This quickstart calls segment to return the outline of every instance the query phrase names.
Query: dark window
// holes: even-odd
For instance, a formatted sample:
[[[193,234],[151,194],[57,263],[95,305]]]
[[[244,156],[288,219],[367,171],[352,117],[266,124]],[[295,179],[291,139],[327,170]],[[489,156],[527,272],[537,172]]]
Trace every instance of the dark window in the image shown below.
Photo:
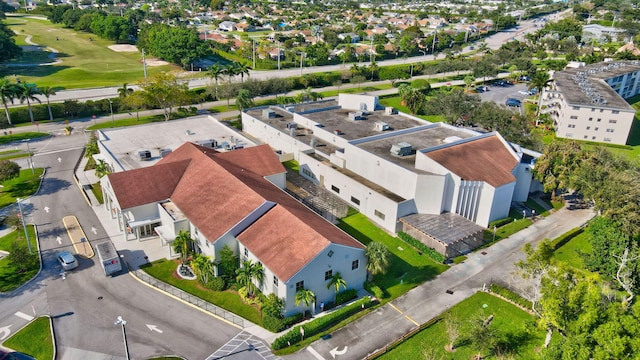
[[[337,187],[333,185],[332,184],[331,188],[334,192],[339,193],[340,193],[340,189]]]
[[[296,283],[296,292],[301,290],[304,289],[304,281],[301,281]]]
[[[351,202],[352,202],[357,205],[360,205],[360,200],[352,196],[351,198]]]
[[[619,114],[619,111],[615,110],[612,110],[612,114]]]
[[[333,250],[330,250],[327,254],[328,257],[332,257],[334,253]]]
[[[359,268],[359,260],[356,260],[352,261],[352,270],[354,270]]]
[[[381,211],[375,210],[374,213],[376,216],[383,220],[385,219],[385,214],[380,212]]]
[[[245,247],[244,252],[245,257],[249,256],[248,255],[248,249],[246,248]]]
[[[330,270],[325,272],[325,280],[328,280],[332,278],[333,274],[332,275],[332,270]]]
[[[273,278],[273,285],[277,287],[278,285],[278,279],[275,275]]]

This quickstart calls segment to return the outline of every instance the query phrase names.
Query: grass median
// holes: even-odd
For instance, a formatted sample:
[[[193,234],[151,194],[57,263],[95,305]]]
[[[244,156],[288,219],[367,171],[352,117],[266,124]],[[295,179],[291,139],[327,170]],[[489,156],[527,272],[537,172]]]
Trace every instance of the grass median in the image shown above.
[[[29,236],[29,241],[33,254],[21,262],[23,269],[21,269],[12,262],[9,256],[0,259],[0,292],[8,292],[16,289],[34,277],[38,272],[39,268],[37,240],[34,227],[28,224],[27,229]],[[0,239],[0,249],[6,252],[10,252],[14,242],[18,242],[23,245],[26,244],[23,228],[20,227]]]
[[[30,323],[3,343],[4,346],[32,357],[37,360],[49,360],[53,359],[53,343],[50,325],[50,317],[39,317]],[[12,359],[11,354],[8,358]]]

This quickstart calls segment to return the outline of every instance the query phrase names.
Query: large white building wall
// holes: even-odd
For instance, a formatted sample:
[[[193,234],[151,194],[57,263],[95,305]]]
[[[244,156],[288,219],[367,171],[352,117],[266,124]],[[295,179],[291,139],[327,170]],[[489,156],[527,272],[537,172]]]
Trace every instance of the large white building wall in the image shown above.
[[[417,185],[415,191],[415,196],[416,212],[430,214],[439,214],[443,212],[445,208],[445,201],[447,193],[446,180],[446,176],[442,175],[418,175]],[[405,215],[404,213],[399,216]]]
[[[357,111],[362,110],[367,111],[371,111],[375,110],[378,102],[378,96],[363,95],[357,94],[353,94],[341,93],[338,97],[338,104],[344,109]]]
[[[531,164],[519,163],[514,170],[514,175],[517,179],[513,196],[513,201],[518,202],[525,202],[528,198],[529,194],[532,189],[532,184],[533,180],[532,171],[533,166]]]
[[[328,303],[334,301],[335,289],[332,287],[327,290],[327,285],[331,282],[325,279],[325,273],[330,270],[334,276],[338,271],[346,283],[348,289],[362,289],[363,285],[366,280],[366,258],[364,250],[352,248],[336,244],[331,244],[315,258],[302,270],[290,278],[286,283],[285,296],[285,317],[310,308],[303,303],[295,306],[296,284],[304,280],[304,288],[313,291],[316,296],[316,310],[321,302]],[[358,261],[358,267],[354,269],[351,268],[354,261]],[[329,251],[334,251],[330,258]]]
[[[155,219],[159,218],[159,214],[158,210],[157,203],[151,203],[131,208],[126,210],[125,215],[128,221],[139,221],[149,219]]]
[[[487,197],[488,202],[482,204],[484,209],[483,216],[486,214],[486,222],[482,225],[486,227],[490,222],[508,217],[516,183],[512,182],[494,189],[490,186],[486,186],[491,189],[490,196]]]
[[[269,144],[273,149],[280,150],[284,153],[289,154],[293,154],[297,160],[297,152],[312,149],[308,145],[295,139],[275,128],[251,116],[242,111],[241,115],[242,119],[243,131],[255,138],[259,139],[261,142]]]
[[[614,109],[597,106],[574,105],[563,103],[559,115],[556,132],[557,136],[565,138],[587,141],[602,142],[625,145],[632,125],[634,120],[635,112],[624,109]]]

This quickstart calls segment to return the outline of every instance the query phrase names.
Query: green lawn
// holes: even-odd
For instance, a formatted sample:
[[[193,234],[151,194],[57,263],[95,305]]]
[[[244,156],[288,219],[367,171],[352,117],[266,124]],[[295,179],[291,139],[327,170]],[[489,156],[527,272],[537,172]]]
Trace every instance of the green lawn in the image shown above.
[[[513,220],[505,225],[497,228],[495,234],[495,242],[506,238],[512,235],[529,226],[533,223],[529,218],[522,219],[521,213],[519,218],[511,217],[514,221]],[[490,242],[483,246],[478,249],[487,247],[491,245],[494,240],[494,234],[493,229],[488,229],[484,231],[484,240]]]
[[[47,133],[33,132],[24,132],[26,133],[9,134],[0,136],[0,145],[8,144],[15,142],[20,142],[27,139],[34,139],[47,137],[51,135]],[[31,125],[30,123],[27,125]]]
[[[22,169],[18,178],[8,180],[2,183],[2,187],[0,191],[0,208],[16,202],[16,198],[24,198],[33,195],[37,190],[40,184],[42,175],[44,171],[42,168],[35,168],[35,173],[32,173],[32,169]]]
[[[227,310],[240,316],[256,324],[262,326],[262,319],[259,310],[255,307],[244,304],[237,292],[229,290],[225,291],[215,291],[203,288],[197,281],[186,280],[177,278],[173,275],[177,267],[177,262],[163,259],[151,263],[140,267],[150,275],[160,280]]]
[[[39,262],[34,260],[33,265],[34,266],[23,272],[20,272],[12,265],[7,257],[0,259],[0,292],[6,292],[14,290],[35,276],[39,269]],[[23,227],[21,227],[16,230],[0,238],[0,250],[10,252],[11,244],[15,241],[25,242]],[[36,236],[34,228],[32,225],[28,225],[27,229],[29,236],[31,247],[35,257],[38,250]]]
[[[63,62],[50,66],[28,67],[15,67],[7,68],[0,75],[16,75],[26,82],[35,83],[41,86],[49,86],[65,89],[106,86],[116,86],[125,83],[135,83],[144,77],[140,52],[117,52],[108,48],[113,42],[101,39],[90,33],[79,32],[65,28],[60,24],[53,24],[46,20],[28,18],[20,15],[7,17],[5,23],[20,35],[32,35],[31,41],[38,44],[54,48],[59,51],[58,58]],[[48,60],[49,53],[31,52],[25,51],[22,58],[16,62],[31,63],[37,60]],[[176,66],[166,65],[164,66],[148,66],[147,71],[149,75],[165,71],[177,70]]]
[[[407,114],[411,114],[410,113],[409,109],[405,106],[401,104],[401,99],[397,96],[393,96],[389,97],[385,97],[380,99],[380,103],[385,106],[390,106],[399,111]],[[430,122],[446,122],[445,116],[439,115],[414,115],[417,117]]]
[[[91,126],[86,129],[89,130],[96,130],[121,127],[134,126],[150,123],[157,122],[164,122],[165,120],[164,115],[160,114],[160,115],[141,116],[138,120],[135,115],[131,118],[121,119],[113,121],[109,121],[96,124]],[[176,115],[176,113],[173,114]]]
[[[100,204],[103,204],[103,193],[99,182],[97,183],[91,184],[91,190],[94,195]]]
[[[479,292],[451,308],[445,314],[449,313],[461,323],[460,330],[461,337],[456,343],[456,352],[447,352],[444,348],[448,341],[448,337],[445,327],[445,321],[439,321],[423,330],[377,359],[389,360],[402,359],[422,359],[426,358],[441,359],[459,359],[463,360],[472,359],[477,352],[465,335],[470,327],[469,320],[479,316],[486,318],[493,314],[493,320],[490,326],[497,331],[497,342],[516,359],[532,359],[536,357],[537,350],[544,343],[544,332],[535,328],[534,323],[534,317],[515,306],[486,293]],[[435,357],[425,357],[425,352],[435,354]],[[500,358],[491,356],[487,358]]]
[[[556,250],[553,255],[554,261],[562,262],[575,268],[582,271],[587,271],[583,260],[579,253],[579,252],[586,253],[590,253],[592,250],[591,245],[589,242],[589,235],[586,231],[581,233]]]
[[[381,242],[387,246],[391,254],[389,269],[386,274],[379,274],[374,277],[374,281],[388,296],[381,301],[385,302],[391,300],[407,292],[411,289],[433,278],[448,269],[447,265],[437,263],[425,254],[420,255],[418,251],[403,241],[388,234],[373,224],[362,213],[356,213],[340,220],[338,226],[365,245],[374,240]]]
[[[30,356],[38,360],[49,360],[53,359],[53,344],[50,327],[50,319],[47,317],[39,317],[22,329],[16,333],[3,343],[3,346],[7,347],[19,352]]]

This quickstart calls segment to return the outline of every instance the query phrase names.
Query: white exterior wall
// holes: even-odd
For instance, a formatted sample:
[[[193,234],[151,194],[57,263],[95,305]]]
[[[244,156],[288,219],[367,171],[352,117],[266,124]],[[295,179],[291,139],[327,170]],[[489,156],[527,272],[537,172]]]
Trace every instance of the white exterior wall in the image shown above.
[[[634,71],[636,72],[631,72],[618,76],[610,78],[605,81],[612,89],[622,97],[626,99],[640,93],[640,71]]]
[[[428,175],[419,175],[415,192],[415,196],[416,212],[430,214],[441,214],[446,208],[445,204],[446,196],[448,191],[446,181],[446,176],[440,175]],[[407,214],[403,214],[399,216],[409,215]]]
[[[492,189],[492,203],[488,203],[486,208],[487,210],[487,218],[486,222],[483,226],[487,227],[489,223],[493,221],[505,218],[509,215],[510,208],[516,183],[514,182]]]
[[[519,163],[514,170],[514,176],[517,178],[513,196],[513,201],[520,202],[524,202],[528,199],[529,194],[532,190],[532,185],[533,179],[532,172],[533,166],[530,164]]]
[[[363,110],[361,106],[365,106],[364,110],[369,111],[375,110],[378,102],[378,96],[363,95],[355,94],[340,93],[338,97],[338,103],[343,109],[359,111],[357,110]]]
[[[259,119],[254,118],[242,111],[241,115],[242,119],[243,131],[260,140],[261,142],[269,144],[273,149],[280,150],[286,154],[293,154],[297,161],[297,152],[311,149],[309,146],[292,138],[287,134],[283,133],[277,129],[272,127],[269,125],[264,123]]]
[[[97,143],[99,151],[98,155],[100,159],[104,160],[107,165],[109,165],[110,169],[114,172],[118,172],[125,171],[124,167],[119,163],[115,157],[109,150],[102,142],[102,140],[108,140],[108,137],[101,131],[97,131],[98,140]]]
[[[125,214],[126,219],[131,222],[132,221],[139,221],[147,219],[155,219],[159,218],[158,206],[157,203],[152,203],[148,204],[142,205],[128,209],[126,209]]]
[[[334,302],[335,288],[326,289],[330,280],[325,280],[325,272],[331,269],[334,275],[339,271],[345,281],[348,289],[361,289],[366,279],[366,259],[364,250],[352,248],[336,244],[331,244],[315,258],[301,271],[290,278],[285,284],[281,285],[278,289],[280,293],[284,292],[285,306],[285,317],[309,309],[305,304],[295,305],[296,283],[304,280],[304,288],[313,291],[316,296],[316,311],[321,302],[327,303]],[[359,267],[354,270],[351,269],[353,260],[359,261]],[[334,251],[332,257],[328,256],[329,251]]]
[[[269,176],[267,176],[264,178],[274,185],[281,189],[285,189],[286,185],[286,172],[282,173]]]
[[[632,125],[634,120],[635,112],[624,109],[617,109],[605,108],[600,106],[572,105],[563,102],[563,107],[559,112],[559,116],[556,128],[557,137],[570,138],[578,140],[602,142],[625,145]]]

